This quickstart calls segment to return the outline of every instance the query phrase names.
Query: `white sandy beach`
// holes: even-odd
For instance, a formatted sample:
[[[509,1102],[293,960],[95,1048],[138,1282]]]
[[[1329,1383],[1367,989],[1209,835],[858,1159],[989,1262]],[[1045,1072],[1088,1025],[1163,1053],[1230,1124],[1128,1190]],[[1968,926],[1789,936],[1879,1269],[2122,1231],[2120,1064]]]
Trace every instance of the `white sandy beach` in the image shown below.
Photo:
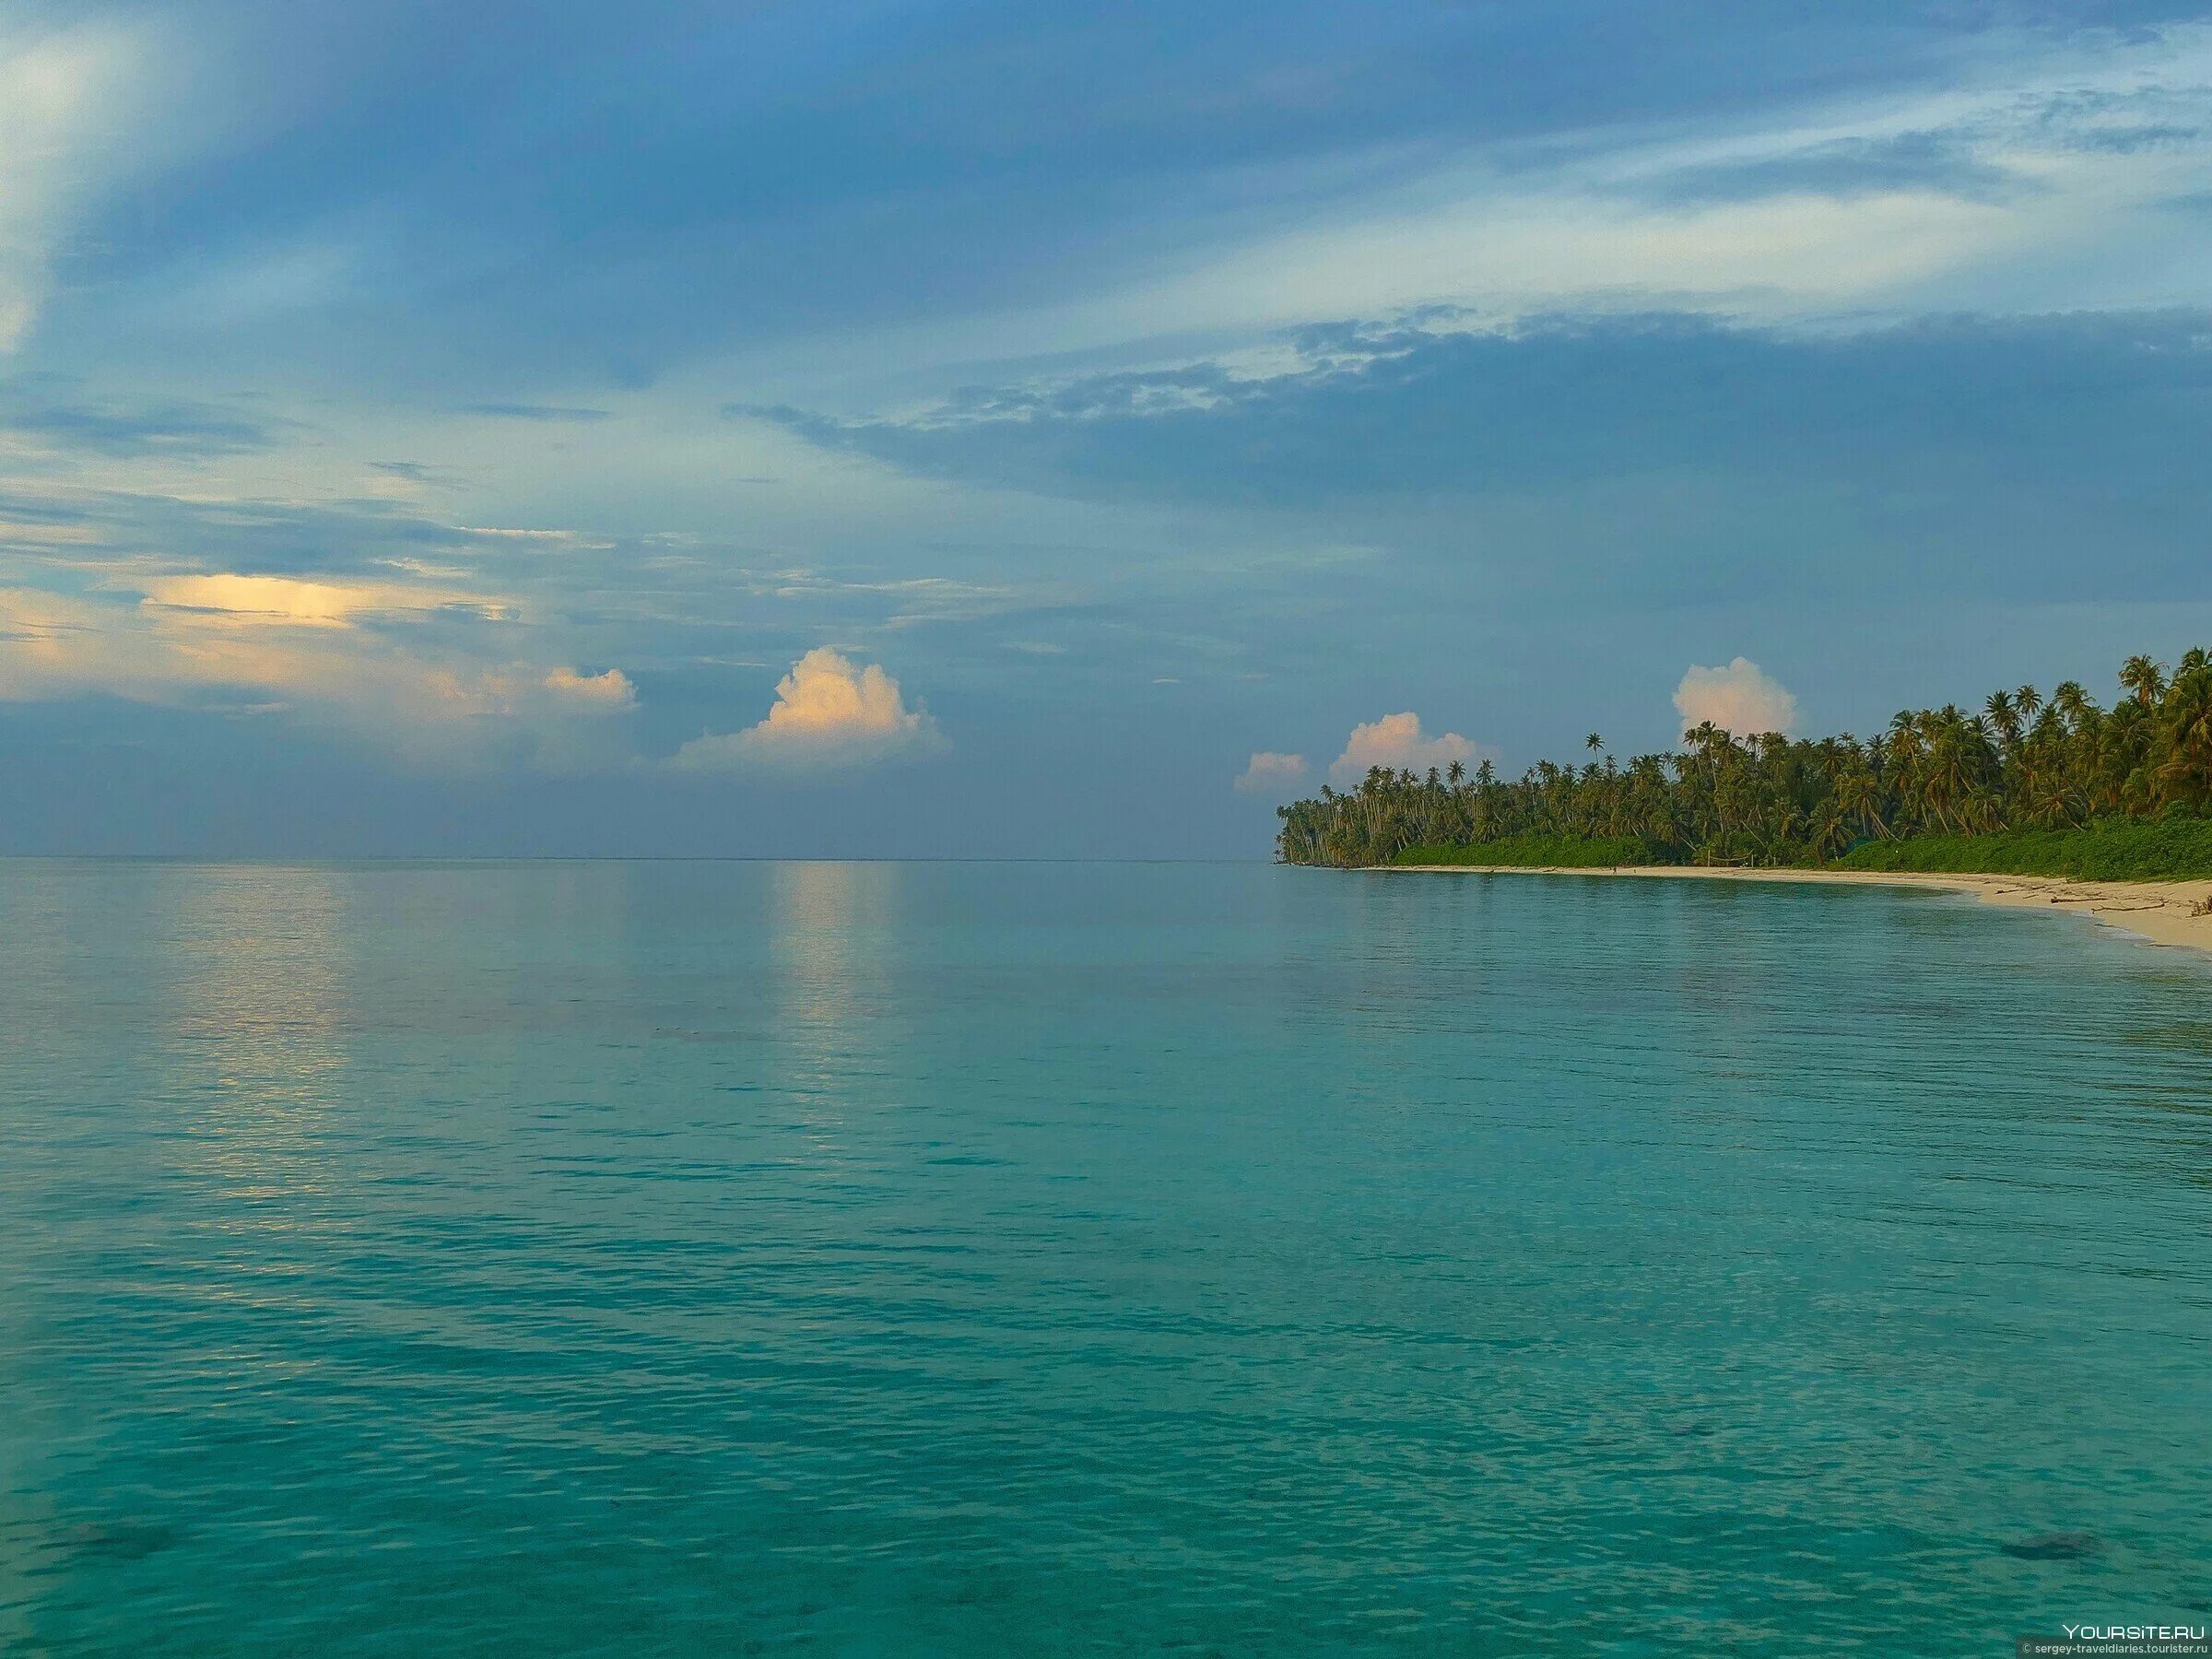
[[[2171,882],[2077,881],[2060,877],[1964,874],[1921,874],[1687,866],[1624,866],[1608,868],[1461,865],[1402,865],[1386,867],[1414,873],[1618,877],[1921,887],[1973,893],[1988,903],[2031,908],[2057,907],[2077,912],[2159,945],[2212,950],[2212,915],[2198,912],[2212,898],[2212,881],[2198,879]]]

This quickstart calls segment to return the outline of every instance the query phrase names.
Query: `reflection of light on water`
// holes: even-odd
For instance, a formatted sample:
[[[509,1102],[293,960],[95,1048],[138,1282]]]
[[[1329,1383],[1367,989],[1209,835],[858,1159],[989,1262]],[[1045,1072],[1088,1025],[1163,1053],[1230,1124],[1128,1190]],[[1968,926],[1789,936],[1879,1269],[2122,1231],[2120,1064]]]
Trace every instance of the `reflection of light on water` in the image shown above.
[[[779,1038],[793,1067],[792,1084],[830,1122],[841,1115],[856,1077],[880,1070],[883,1043],[896,1034],[887,1026],[887,966],[881,959],[895,906],[898,867],[880,864],[809,863],[777,865],[771,893]]]
[[[172,1085],[181,1097],[202,1105],[188,1168],[214,1182],[223,1196],[240,1202],[218,1225],[225,1230],[278,1230],[297,1224],[285,1203],[327,1188],[321,1146],[349,1062],[342,1030],[348,900],[331,872],[303,869],[195,869],[180,881],[173,915]]]

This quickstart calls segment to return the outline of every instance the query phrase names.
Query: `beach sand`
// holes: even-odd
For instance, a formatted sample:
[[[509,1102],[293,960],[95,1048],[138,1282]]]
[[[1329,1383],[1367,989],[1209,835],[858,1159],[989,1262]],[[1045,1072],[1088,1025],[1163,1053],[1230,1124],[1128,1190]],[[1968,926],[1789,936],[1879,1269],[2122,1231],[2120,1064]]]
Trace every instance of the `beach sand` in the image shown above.
[[[2082,913],[2159,945],[2212,951],[2212,915],[2192,913],[2212,897],[2212,881],[2198,879],[2171,882],[2079,881],[2057,877],[1999,875],[1889,873],[1685,866],[1626,866],[1608,868],[1455,865],[1393,865],[1386,868],[1418,873],[1587,876],[1922,887],[1976,894],[1985,902],[2008,906],[2059,909]]]

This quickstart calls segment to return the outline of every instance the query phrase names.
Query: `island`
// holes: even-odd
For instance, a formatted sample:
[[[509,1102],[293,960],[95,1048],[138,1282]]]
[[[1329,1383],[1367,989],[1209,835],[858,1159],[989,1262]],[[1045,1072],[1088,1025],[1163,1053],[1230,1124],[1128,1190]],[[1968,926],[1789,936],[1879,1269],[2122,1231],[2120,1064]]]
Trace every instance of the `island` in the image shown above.
[[[2070,679],[2044,696],[2031,685],[1992,692],[1976,713],[1956,705],[1899,712],[1879,735],[1796,739],[1771,731],[1740,737],[1708,722],[1684,732],[1681,750],[1617,759],[1594,732],[1580,763],[1542,760],[1514,780],[1500,777],[1491,762],[1418,774],[1375,768],[1350,792],[1330,788],[1281,807],[1277,855],[1284,863],[1352,868],[1715,877],[1772,880],[1900,880],[1969,889],[1998,902],[2073,905],[2165,944],[2212,945],[2212,658],[2197,647],[2169,668],[2147,654],[2130,657],[2118,673],[2121,694],[2108,710]]]

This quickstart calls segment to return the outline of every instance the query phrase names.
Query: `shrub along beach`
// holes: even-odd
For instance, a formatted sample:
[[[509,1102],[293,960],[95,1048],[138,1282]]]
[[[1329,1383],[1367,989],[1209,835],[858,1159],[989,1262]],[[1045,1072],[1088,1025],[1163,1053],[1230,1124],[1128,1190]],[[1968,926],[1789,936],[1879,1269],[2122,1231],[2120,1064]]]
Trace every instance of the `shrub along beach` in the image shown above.
[[[2212,944],[2212,929],[2187,897],[2165,891],[2069,895],[2063,882],[2154,884],[2212,877],[2212,661],[2194,648],[2171,671],[2146,655],[2129,659],[2118,676],[2123,694],[2108,711],[2070,680],[2044,697],[2030,686],[1992,693],[1978,714],[1956,707],[1900,712],[1879,736],[1794,740],[1772,732],[1740,738],[1707,722],[1685,733],[1682,752],[1640,755],[1621,765],[1593,733],[1581,765],[1542,761],[1514,781],[1499,778],[1490,763],[1423,775],[1377,769],[1347,794],[1330,789],[1281,808],[1277,852],[1283,862],[1339,866],[1857,877],[1868,880],[1917,873],[2013,901],[2089,901],[2100,914],[2159,912],[2142,931],[2179,942]],[[2046,878],[2027,884],[1964,877]]]

